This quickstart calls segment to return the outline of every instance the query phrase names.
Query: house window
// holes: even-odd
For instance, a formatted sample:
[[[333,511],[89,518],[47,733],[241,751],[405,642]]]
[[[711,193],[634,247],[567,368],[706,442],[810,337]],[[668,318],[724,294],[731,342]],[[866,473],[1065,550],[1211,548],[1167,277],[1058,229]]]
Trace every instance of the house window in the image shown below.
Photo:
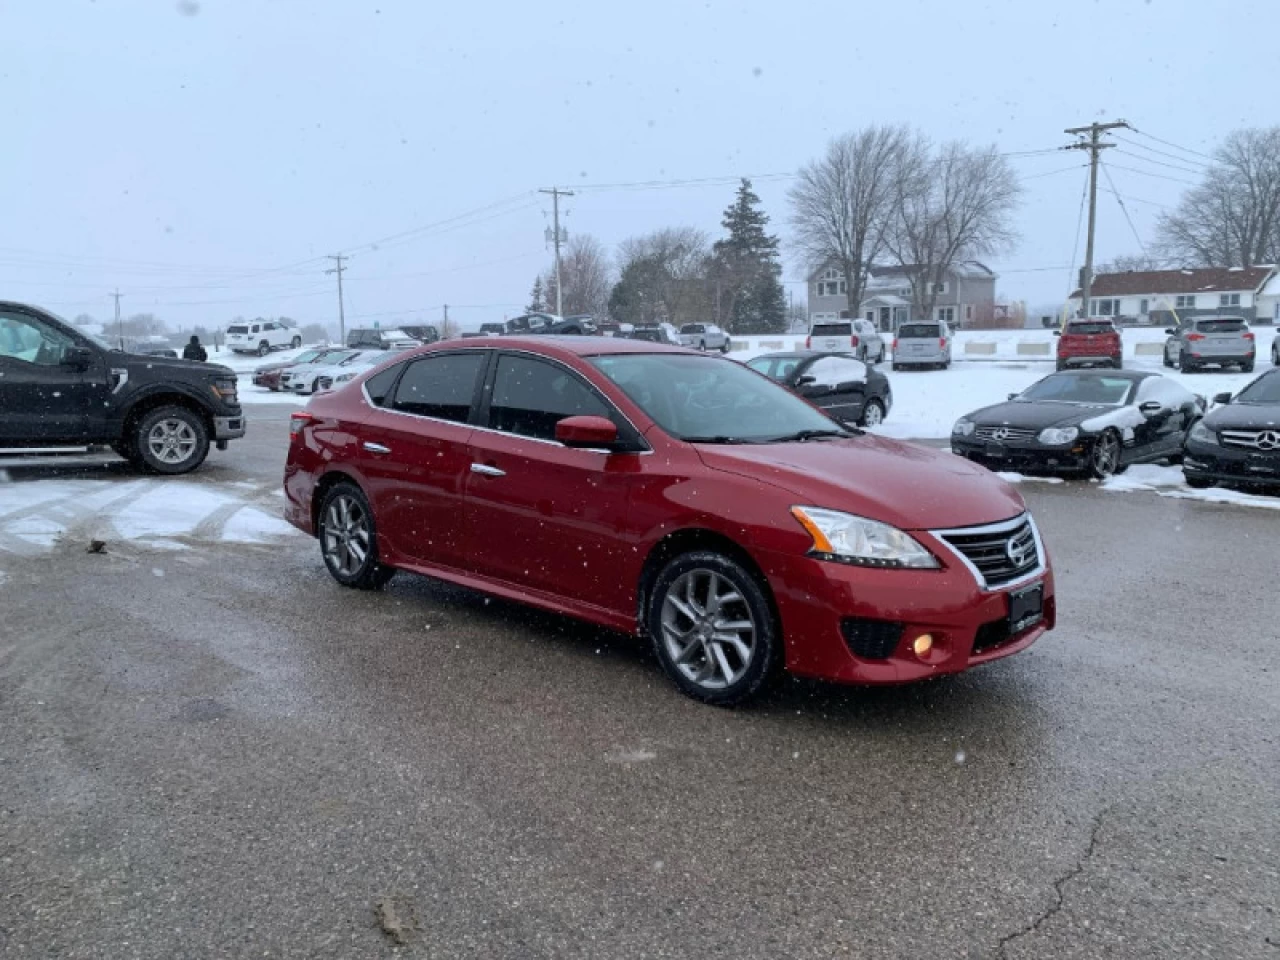
[[[1120,312],[1120,300],[1117,298],[1106,298],[1091,301],[1090,316],[1099,316],[1112,317],[1119,316]]]
[[[1140,305],[1139,314],[1146,316],[1149,312],[1149,300],[1143,297],[1140,301]]]
[[[1175,298],[1175,309],[1194,309],[1196,306],[1196,299],[1195,295],[1177,295]]]
[[[1238,307],[1241,303],[1241,298],[1238,292],[1233,294],[1221,294],[1219,299],[1221,307]]]
[[[949,324],[954,324],[955,312],[955,308],[950,306],[940,307],[935,308],[935,320]]]
[[[932,292],[935,294],[946,294],[948,286],[946,282],[932,284]]]
[[[973,316],[973,308],[972,304],[965,304],[965,322],[967,323],[971,321]]]

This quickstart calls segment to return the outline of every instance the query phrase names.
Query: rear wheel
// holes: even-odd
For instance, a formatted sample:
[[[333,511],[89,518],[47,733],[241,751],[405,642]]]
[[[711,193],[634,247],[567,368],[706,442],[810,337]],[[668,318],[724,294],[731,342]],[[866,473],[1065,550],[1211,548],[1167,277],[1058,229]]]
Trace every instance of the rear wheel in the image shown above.
[[[302,343],[302,339],[299,335],[295,335],[291,341],[291,346],[293,349],[297,349],[301,347]]]
[[[1067,364],[1063,361],[1059,360],[1056,365],[1056,369],[1059,371],[1063,371],[1067,368]]]
[[[259,345],[256,352],[259,357],[266,357],[270,352],[270,346],[268,342],[264,340]]]
[[[654,642],[655,652],[665,672],[685,694],[704,702],[724,706],[741,703],[758,694],[779,671],[782,647],[777,624],[765,593],[757,578],[736,561],[715,551],[697,551],[674,558],[659,574],[647,603],[646,627]]]
[[[395,570],[379,563],[374,518],[366,497],[356,484],[341,482],[328,491],[319,511],[318,535],[325,564],[333,578],[341,585],[357,589],[371,590],[380,588],[394,576]]]
[[[723,354],[728,352],[730,348],[729,340],[726,338],[722,343],[720,351]]]
[[[1195,372],[1197,368],[1196,365],[1189,360],[1185,353],[1179,355],[1179,361],[1178,365],[1181,371],[1185,373]]]
[[[1254,371],[1255,363],[1252,359],[1240,365],[1243,373],[1251,373]]]
[[[1167,350],[1163,351],[1163,365],[1167,368],[1173,368],[1175,365],[1171,359]]]
[[[166,475],[184,474],[198,468],[207,457],[210,444],[207,428],[200,416],[188,409],[177,406],[163,406],[146,414],[138,421],[131,438],[124,444],[136,454],[127,458],[153,472]]]
[[[868,427],[874,427],[879,425],[883,422],[885,414],[884,408],[880,401],[876,399],[871,399],[866,403],[861,420],[862,425]]]

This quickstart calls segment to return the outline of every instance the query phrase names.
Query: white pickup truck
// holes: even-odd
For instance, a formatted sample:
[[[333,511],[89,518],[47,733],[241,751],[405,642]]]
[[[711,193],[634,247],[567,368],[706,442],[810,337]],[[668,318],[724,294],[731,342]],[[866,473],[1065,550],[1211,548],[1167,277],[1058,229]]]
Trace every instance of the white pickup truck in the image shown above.
[[[256,320],[251,322],[240,322],[231,324],[226,331],[226,345],[235,353],[251,353],[260,356],[265,356],[273,350],[299,348],[303,340],[296,330],[275,321],[266,321]]]

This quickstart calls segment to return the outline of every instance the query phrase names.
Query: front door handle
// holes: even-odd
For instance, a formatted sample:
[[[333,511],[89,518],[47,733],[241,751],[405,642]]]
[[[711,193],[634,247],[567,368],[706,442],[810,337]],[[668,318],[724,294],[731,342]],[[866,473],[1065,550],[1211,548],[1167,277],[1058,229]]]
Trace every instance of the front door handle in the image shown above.
[[[505,471],[495,466],[478,463],[471,463],[470,468],[471,472],[485,476],[498,477],[502,477],[506,475]]]
[[[365,450],[372,453],[381,454],[389,454],[391,451],[389,447],[375,442],[364,442],[362,445]]]

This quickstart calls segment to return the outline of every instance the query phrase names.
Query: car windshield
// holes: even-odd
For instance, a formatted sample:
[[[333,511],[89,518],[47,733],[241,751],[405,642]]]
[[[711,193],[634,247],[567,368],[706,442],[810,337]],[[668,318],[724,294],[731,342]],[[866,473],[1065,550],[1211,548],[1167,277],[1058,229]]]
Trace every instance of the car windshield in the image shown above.
[[[1032,385],[1019,396],[1018,400],[1096,405],[1121,405],[1127,402],[1135,382],[1125,377],[1117,377],[1095,372],[1064,372],[1050,375]]]
[[[755,443],[770,442],[810,432],[842,433],[842,427],[785,389],[758,376],[732,360],[673,352],[669,354],[626,354],[591,357],[591,362],[670,435],[691,442],[724,443]]]
[[[1195,326],[1198,332],[1210,334],[1233,333],[1245,332],[1247,325],[1243,320],[1233,319],[1219,319],[1215,320],[1198,321]]]
[[[1064,334],[1069,335],[1094,335],[1111,333],[1115,332],[1114,326],[1108,322],[1103,321],[1099,322],[1073,322],[1068,324]]]
[[[1280,405],[1280,369],[1264,375],[1242,390],[1233,402],[1240,403],[1267,405]]]
[[[902,339],[937,339],[941,336],[940,329],[937,325],[921,324],[904,324],[899,329],[898,337]]]

